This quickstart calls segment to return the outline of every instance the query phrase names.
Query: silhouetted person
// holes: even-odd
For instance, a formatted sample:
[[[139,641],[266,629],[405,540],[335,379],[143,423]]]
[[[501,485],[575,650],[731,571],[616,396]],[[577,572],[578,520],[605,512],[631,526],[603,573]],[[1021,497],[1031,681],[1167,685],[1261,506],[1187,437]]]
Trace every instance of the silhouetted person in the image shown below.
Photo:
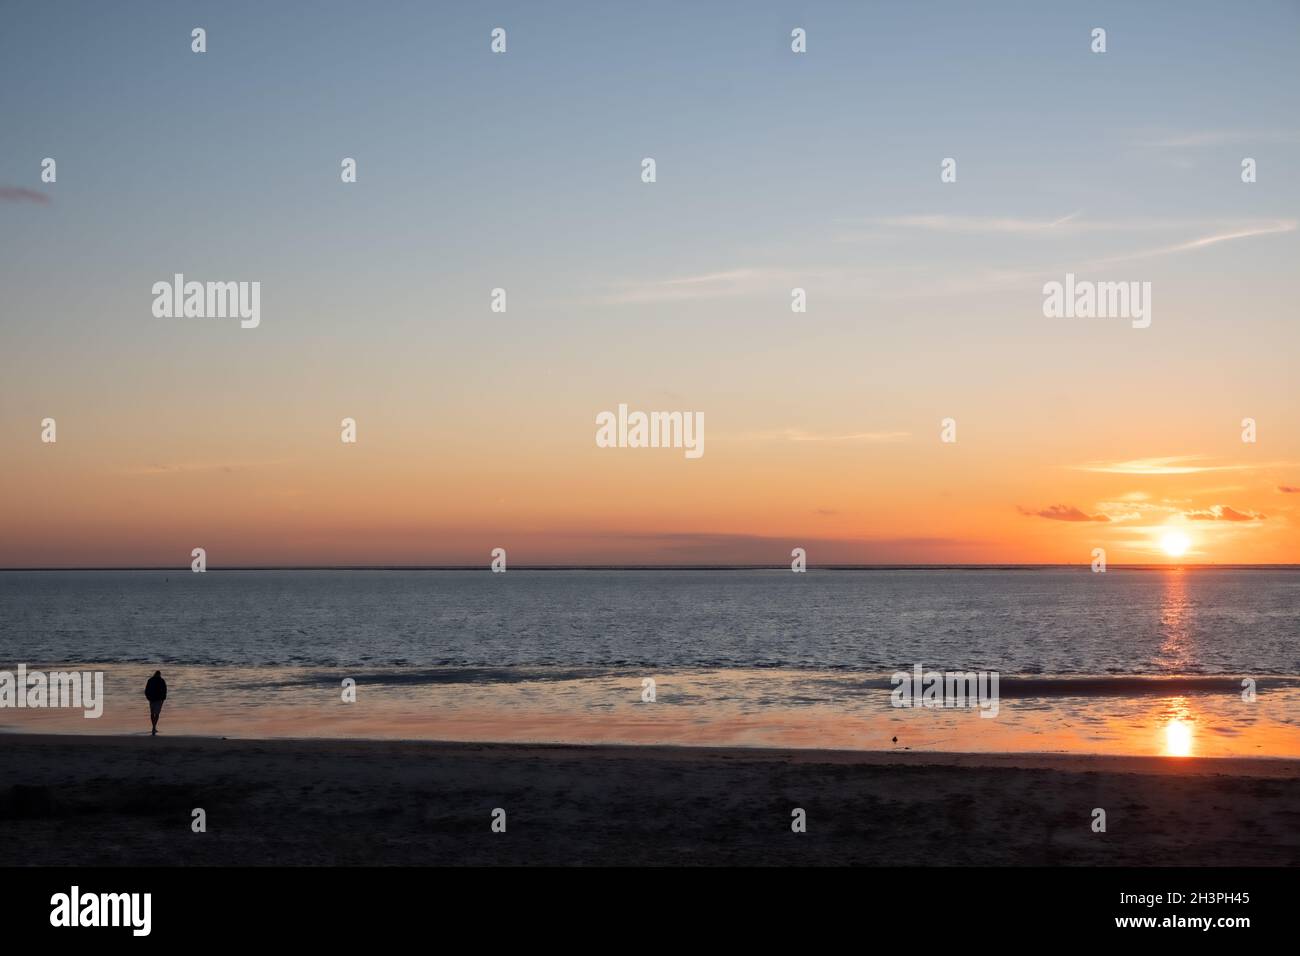
[[[157,735],[157,724],[163,704],[167,696],[167,686],[159,671],[155,671],[154,675],[148,680],[145,690],[145,695],[150,703],[150,711],[152,726],[152,735]]]

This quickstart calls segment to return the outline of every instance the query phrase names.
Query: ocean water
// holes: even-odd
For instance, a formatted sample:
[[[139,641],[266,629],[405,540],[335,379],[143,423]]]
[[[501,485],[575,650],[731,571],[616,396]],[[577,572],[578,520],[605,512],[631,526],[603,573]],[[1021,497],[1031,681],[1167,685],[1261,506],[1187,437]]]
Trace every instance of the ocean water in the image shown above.
[[[105,674],[104,713],[94,720],[68,709],[0,709],[0,731],[69,733],[146,733],[143,681],[161,668],[170,685],[162,732],[243,737],[366,737],[416,739],[640,743],[924,750],[1300,757],[1300,570],[1190,569],[1091,571],[1085,570],[777,570],[353,571],[147,571],[0,572],[0,671],[27,668],[98,670]],[[1001,675],[997,711],[893,707],[889,676],[919,666],[928,671],[991,671]],[[1241,682],[1248,678],[1257,695],[1246,700]]]
[[[761,667],[876,672],[922,663],[946,669],[973,668],[1023,675],[1300,674],[1300,570],[1113,570],[1100,575],[1083,568],[1031,570],[739,570],[406,571],[378,570],[0,572],[0,661],[24,659],[246,666],[671,667]]]

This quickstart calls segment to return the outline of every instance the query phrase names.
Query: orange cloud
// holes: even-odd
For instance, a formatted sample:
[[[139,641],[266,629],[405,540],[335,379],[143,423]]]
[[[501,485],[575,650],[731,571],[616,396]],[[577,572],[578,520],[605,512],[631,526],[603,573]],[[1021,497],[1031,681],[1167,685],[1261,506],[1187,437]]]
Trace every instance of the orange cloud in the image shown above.
[[[1089,515],[1074,506],[1057,504],[1038,510],[1019,508],[1022,514],[1056,520],[1076,522],[1108,522],[1112,519],[1105,514]]]
[[[1264,520],[1266,516],[1255,512],[1242,512],[1225,505],[1215,505],[1208,509],[1184,512],[1183,517],[1192,520],[1214,520],[1237,521]]]
[[[1124,461],[1094,462],[1079,466],[1079,470],[1098,473],[1137,475],[1173,475],[1196,474],[1207,472],[1243,470],[1253,466],[1246,465],[1222,465],[1204,464],[1206,457],[1197,455],[1136,459]]]

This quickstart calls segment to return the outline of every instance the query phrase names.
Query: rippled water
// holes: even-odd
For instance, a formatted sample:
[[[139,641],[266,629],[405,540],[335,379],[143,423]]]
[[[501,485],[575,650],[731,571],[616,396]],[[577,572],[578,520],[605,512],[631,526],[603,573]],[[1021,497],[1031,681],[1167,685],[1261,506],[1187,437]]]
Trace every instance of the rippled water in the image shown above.
[[[815,570],[802,574],[773,570],[395,571],[134,571],[0,572],[0,661],[69,661],[251,666],[514,667],[744,667],[888,672],[917,663],[940,668],[982,668],[1014,675],[1300,674],[1300,570],[1123,570],[1094,575],[1086,568],[1030,570]]]

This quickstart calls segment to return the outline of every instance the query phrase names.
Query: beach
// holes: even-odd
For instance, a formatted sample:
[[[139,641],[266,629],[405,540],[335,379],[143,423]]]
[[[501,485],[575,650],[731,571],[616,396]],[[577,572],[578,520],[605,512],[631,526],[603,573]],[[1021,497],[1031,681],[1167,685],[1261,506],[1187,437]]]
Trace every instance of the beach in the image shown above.
[[[840,865],[1295,866],[1300,861],[1300,761],[1289,759],[887,752],[708,747],[538,745],[318,739],[236,740],[202,737],[12,734],[0,738],[11,772],[0,790],[0,866],[45,865]],[[806,833],[792,832],[795,809],[806,811]],[[194,809],[203,809],[207,832],[193,832]],[[1096,808],[1106,812],[1106,832],[1092,830]],[[505,832],[493,832],[494,810],[504,810]]]
[[[1054,570],[844,570],[796,575],[769,570],[512,570],[508,576],[449,570],[278,570],[175,575],[154,571],[0,573],[1,744],[16,771],[0,785],[0,865],[467,865],[1282,866],[1300,863],[1300,684],[1294,656],[1296,570],[1090,571]],[[144,685],[156,669],[169,685],[158,738],[150,738]],[[71,671],[94,700],[34,697],[31,686],[64,687]],[[951,676],[977,678],[974,699],[950,699]],[[930,672],[944,676],[942,700],[916,695]]]

